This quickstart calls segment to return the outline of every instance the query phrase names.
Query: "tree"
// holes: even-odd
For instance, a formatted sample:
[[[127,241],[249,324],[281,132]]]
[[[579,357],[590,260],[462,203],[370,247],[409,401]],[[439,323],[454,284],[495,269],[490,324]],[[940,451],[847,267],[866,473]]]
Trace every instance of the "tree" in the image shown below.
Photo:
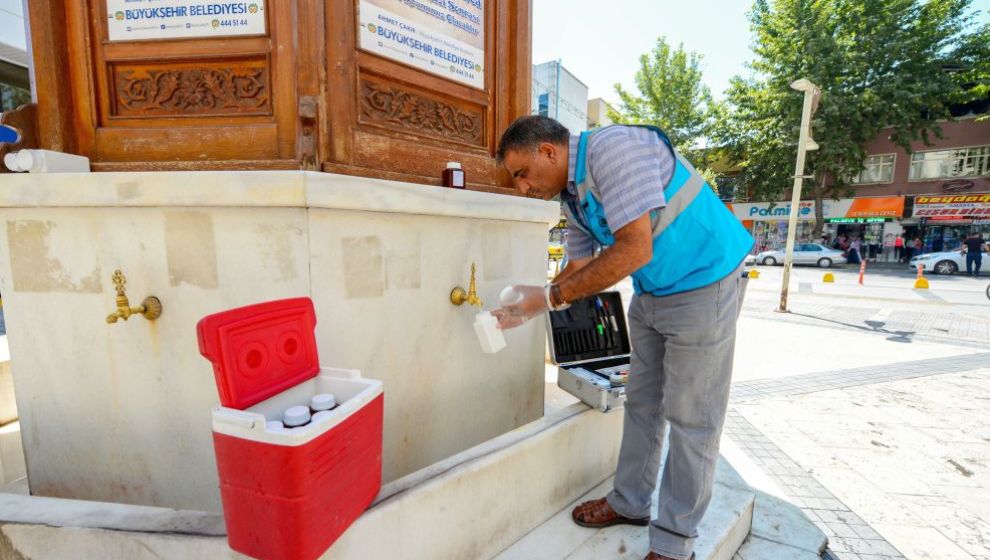
[[[754,75],[734,78],[727,93],[727,105],[712,133],[743,164],[742,183],[757,198],[777,201],[791,184],[803,96],[787,87],[793,79],[808,78],[822,89],[821,104],[813,122],[813,136],[821,149],[809,153],[805,173],[814,177],[805,184],[816,202],[815,238],[821,234],[823,199],[852,195],[849,180],[863,169],[866,143],[890,126],[892,140],[910,153],[910,142],[919,139],[929,143],[932,136],[941,137],[938,120],[951,118],[950,104],[979,93],[978,88],[962,82],[979,77],[979,63],[984,64],[990,47],[979,39],[986,29],[973,30],[975,13],[969,8],[973,0],[774,0],[756,0],[749,15],[754,36],[755,59],[748,64]],[[958,71],[949,71],[954,65],[967,67]]]
[[[627,91],[619,84],[615,84],[615,89],[621,100],[621,109],[617,111],[609,109],[608,117],[616,123],[629,124],[648,124],[657,126],[663,130],[677,149],[683,152],[689,152],[697,148],[700,142],[707,134],[711,119],[712,98],[709,88],[702,83],[701,55],[685,51],[682,44],[673,50],[664,37],[659,37],[652,52],[640,56],[640,67],[634,79],[640,96]]]

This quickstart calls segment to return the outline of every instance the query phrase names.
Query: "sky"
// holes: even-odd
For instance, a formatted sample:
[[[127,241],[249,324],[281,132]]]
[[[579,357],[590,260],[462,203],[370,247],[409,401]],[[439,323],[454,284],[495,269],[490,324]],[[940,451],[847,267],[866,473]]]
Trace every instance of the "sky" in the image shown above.
[[[720,99],[732,76],[746,73],[745,62],[750,59],[751,34],[746,14],[752,3],[748,0],[615,0],[607,3],[600,0],[533,0],[533,64],[560,59],[563,66],[589,87],[589,99],[601,97],[610,102],[618,101],[612,84],[619,83],[635,92],[634,77],[639,65],[639,57],[653,48],[658,36],[664,35],[672,46],[682,42],[686,50],[703,54],[702,67],[704,80],[716,97]],[[972,6],[982,12],[981,21],[990,21],[990,0],[975,0]]]

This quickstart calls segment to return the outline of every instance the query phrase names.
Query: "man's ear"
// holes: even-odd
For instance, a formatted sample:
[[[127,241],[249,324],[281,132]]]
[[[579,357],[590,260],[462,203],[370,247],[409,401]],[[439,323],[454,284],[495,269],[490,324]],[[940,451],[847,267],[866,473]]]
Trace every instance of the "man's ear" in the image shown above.
[[[551,163],[556,163],[557,158],[559,154],[557,146],[553,144],[548,142],[540,143],[538,150],[541,154],[545,154],[547,156]]]

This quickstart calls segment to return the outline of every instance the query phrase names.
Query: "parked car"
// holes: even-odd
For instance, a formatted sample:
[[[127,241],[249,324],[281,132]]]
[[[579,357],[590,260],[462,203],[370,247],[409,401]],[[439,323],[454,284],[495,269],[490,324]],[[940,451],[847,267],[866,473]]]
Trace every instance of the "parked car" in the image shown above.
[[[753,254],[749,254],[745,257],[744,262],[744,266],[751,266],[757,264],[757,256]]]
[[[814,243],[795,243],[793,257],[794,264],[807,264],[816,265],[822,268],[828,268],[837,264],[846,264],[847,260],[840,251]],[[785,251],[780,249],[775,251],[765,251],[756,255],[756,259],[759,264],[772,266],[785,263]]]
[[[916,270],[919,265],[922,266],[923,270],[933,272],[937,274],[952,274],[965,269],[965,256],[958,251],[944,251],[924,254],[911,258],[909,262],[909,266]]]

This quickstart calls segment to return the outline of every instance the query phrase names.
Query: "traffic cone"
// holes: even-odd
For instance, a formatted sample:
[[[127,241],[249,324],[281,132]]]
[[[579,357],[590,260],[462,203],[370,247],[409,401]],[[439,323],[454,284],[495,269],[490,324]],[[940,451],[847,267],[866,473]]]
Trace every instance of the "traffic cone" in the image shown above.
[[[927,279],[923,275],[923,265],[919,264],[917,268],[917,277],[913,287],[916,289],[929,289],[929,283]]]
[[[748,273],[748,278],[751,279],[758,279],[759,277],[759,272],[754,268],[755,269],[750,269]]]
[[[829,272],[828,272],[824,274],[823,279],[823,283],[834,283],[834,277],[833,273]]]

